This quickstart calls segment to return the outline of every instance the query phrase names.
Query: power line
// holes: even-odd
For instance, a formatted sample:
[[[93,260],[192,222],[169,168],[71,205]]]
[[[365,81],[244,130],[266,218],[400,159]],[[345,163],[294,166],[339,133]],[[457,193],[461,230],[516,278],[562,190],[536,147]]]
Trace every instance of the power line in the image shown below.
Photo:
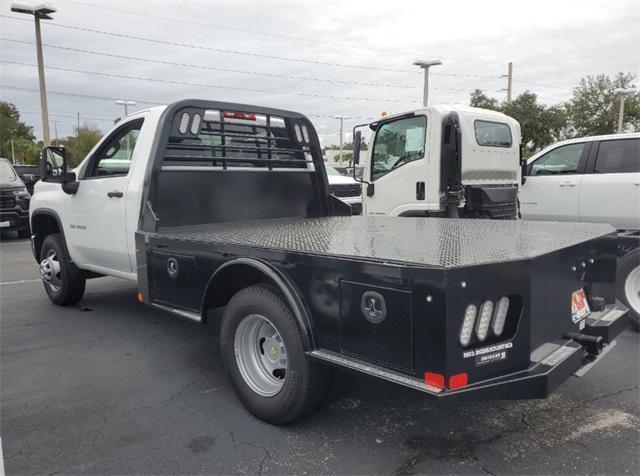
[[[105,116],[89,116],[81,114],[81,118],[93,120],[97,121],[108,122],[113,123],[115,118],[108,118]],[[77,113],[57,112],[49,112],[50,116],[71,118],[75,119],[77,117]],[[26,114],[29,115],[38,115],[42,114],[38,111],[19,110],[20,115]]]
[[[326,66],[364,70],[402,73],[411,74],[421,74],[419,71],[359,65],[343,63],[337,63],[301,58],[286,57],[212,47],[208,46],[176,42],[133,35],[110,32],[71,25],[67,25],[55,22],[46,24],[49,26],[99,34],[107,36],[141,41],[158,44],[210,51],[226,54],[230,54],[282,61],[286,61]],[[461,74],[455,73],[439,73],[438,75],[456,77],[495,79],[499,76],[491,75]],[[26,19],[18,18],[0,13],[0,17],[11,19],[18,21],[30,21]]]
[[[117,97],[112,97],[66,92],[47,89],[47,94],[74,97],[101,100],[112,102],[120,98]],[[0,84],[0,89],[4,89],[28,92],[31,93],[38,93],[39,89],[7,85]],[[167,104],[167,102],[159,102],[140,99],[136,98],[131,98],[136,100],[137,103],[158,106]],[[333,119],[333,116],[328,115],[310,114],[304,114],[309,117],[328,119]],[[359,116],[350,116],[354,119],[373,120],[377,119],[375,117]]]
[[[197,64],[183,63],[132,56],[75,48],[43,43],[44,47],[55,49],[108,57],[160,64],[174,66],[187,67],[218,71],[280,78],[287,79],[334,83],[350,85],[394,88],[419,89],[414,86],[379,83],[367,83],[300,76],[287,75],[275,73],[267,73],[235,69],[215,67]],[[34,42],[8,38],[0,38],[0,40],[14,43],[34,45]]]
[[[215,29],[239,33],[297,41],[301,41],[329,46],[334,46],[351,48],[375,52],[379,52],[397,55],[399,54],[406,55],[407,51],[403,51],[381,48],[375,48],[369,46],[323,40],[258,31],[253,29],[234,27],[193,20],[189,20],[142,12],[138,12],[129,10],[101,5],[89,4],[71,0],[67,2],[90,8],[96,8],[149,18],[153,18],[162,20],[194,25],[204,26]],[[496,61],[444,56],[438,55],[439,57],[456,61],[503,65],[503,62]],[[413,51],[414,54],[419,54],[424,55],[425,51]]]
[[[64,92],[47,89],[47,94],[59,95],[82,98],[102,100],[109,101],[114,101],[120,98],[115,97],[110,97],[93,95],[76,93]],[[16,90],[21,91],[38,93],[40,89],[22,87],[16,86],[4,85],[0,85],[0,89]],[[164,103],[145,100],[137,99],[135,100],[139,103],[153,105],[163,105]]]
[[[415,74],[416,71],[388,68],[381,68],[377,67],[340,63],[335,63],[309,59],[286,57],[234,50],[194,44],[175,42],[138,36],[134,35],[117,33],[71,25],[67,25],[55,22],[47,25],[54,27],[94,33],[114,37],[147,42],[151,43],[210,51],[221,53],[284,61],[348,68],[390,72],[397,72]],[[31,21],[26,19],[18,18],[0,13],[0,17],[8,18],[18,21]]]
[[[542,83],[526,80],[518,79],[514,78],[513,81],[521,83],[534,85],[542,87],[555,89],[567,91],[572,91],[572,89],[571,88],[556,86],[548,84]]]
[[[274,73],[270,73],[233,69],[216,67],[189,63],[183,63],[132,56],[68,47],[43,43],[44,47],[107,57],[159,64],[166,65],[227,72],[279,78],[301,81],[309,81],[349,85],[407,89],[420,89],[419,87],[407,85],[402,85],[382,83],[371,83],[329,79],[301,76],[297,76]],[[34,45],[34,42],[0,37],[0,41],[4,41],[22,44]],[[462,88],[445,88],[435,87],[431,89],[437,90],[463,92],[467,92],[467,90]]]
[[[175,80],[135,76],[113,73],[109,73],[52,66],[47,66],[47,69],[91,75],[103,77],[135,80],[159,83],[191,86],[213,88],[256,93],[265,94],[290,95],[304,97],[313,97],[326,99],[374,102],[403,103],[411,102],[409,100],[393,99],[383,99],[364,97],[336,96],[313,93],[298,93],[291,91],[283,91],[263,89],[255,89],[242,87],[221,85],[206,83],[198,83],[179,80]],[[6,60],[0,60],[0,63],[18,65],[22,66],[37,67],[35,64]]]

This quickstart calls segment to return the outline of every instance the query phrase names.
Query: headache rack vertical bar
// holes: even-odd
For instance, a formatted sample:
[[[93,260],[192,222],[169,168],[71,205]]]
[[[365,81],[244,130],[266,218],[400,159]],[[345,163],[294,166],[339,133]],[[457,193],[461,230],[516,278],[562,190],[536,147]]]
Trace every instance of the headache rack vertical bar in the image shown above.
[[[224,112],[220,110],[220,119],[221,135],[222,155],[222,164],[223,170],[227,171],[226,152],[226,142],[225,129]]]
[[[269,161],[268,164],[268,170],[271,171],[273,167],[272,166],[272,161],[271,163],[272,157],[271,145],[270,141],[267,141],[267,157]],[[271,115],[267,113],[266,118],[266,122],[267,128],[265,132],[266,132],[268,138],[270,137],[271,131]]]

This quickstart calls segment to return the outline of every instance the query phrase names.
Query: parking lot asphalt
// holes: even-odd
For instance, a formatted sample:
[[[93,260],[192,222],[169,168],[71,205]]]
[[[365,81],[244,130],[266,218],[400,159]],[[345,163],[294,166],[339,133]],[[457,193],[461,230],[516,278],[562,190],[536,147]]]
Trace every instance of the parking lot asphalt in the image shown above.
[[[628,329],[618,339],[618,345],[583,378],[573,377],[546,401],[434,402],[417,392],[360,375],[340,374],[331,399],[311,417],[285,427],[270,426],[248,414],[235,397],[220,366],[216,319],[201,327],[137,304],[135,284],[106,277],[88,282],[85,297],[78,307],[63,308],[52,305],[46,297],[27,241],[5,236],[0,246],[1,436],[7,474],[223,473],[228,474],[418,474],[422,473],[493,474],[640,474],[639,336]]]

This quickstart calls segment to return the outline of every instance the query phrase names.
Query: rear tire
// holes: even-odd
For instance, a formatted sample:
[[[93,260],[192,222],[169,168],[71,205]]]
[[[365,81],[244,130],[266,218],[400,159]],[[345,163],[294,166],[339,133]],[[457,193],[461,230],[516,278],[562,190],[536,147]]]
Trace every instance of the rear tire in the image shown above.
[[[66,252],[61,234],[53,234],[47,236],[43,242],[40,255],[41,261],[40,266],[40,270],[44,285],[45,290],[51,301],[55,304],[63,306],[67,306],[75,304],[82,299],[85,289],[86,280],[78,277],[72,272],[71,264]]]
[[[292,312],[275,287],[263,283],[242,289],[232,297],[225,310],[220,331],[222,361],[235,392],[242,403],[256,417],[273,424],[287,424],[315,410],[325,398],[329,387],[330,369],[323,364],[313,360],[305,354],[300,328]]]
[[[629,321],[634,330],[640,331],[640,248],[626,254],[618,260],[616,285],[618,298],[629,308]]]

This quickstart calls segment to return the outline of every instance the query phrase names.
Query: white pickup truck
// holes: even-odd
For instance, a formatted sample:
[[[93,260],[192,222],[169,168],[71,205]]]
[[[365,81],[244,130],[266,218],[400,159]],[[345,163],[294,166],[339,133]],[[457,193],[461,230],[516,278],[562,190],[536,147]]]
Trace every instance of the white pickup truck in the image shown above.
[[[521,188],[520,203],[522,218],[528,220],[541,220],[609,223],[619,229],[618,296],[630,307],[631,321],[637,327],[640,314],[640,133],[588,137],[559,142],[543,150],[528,160],[525,182]]]

